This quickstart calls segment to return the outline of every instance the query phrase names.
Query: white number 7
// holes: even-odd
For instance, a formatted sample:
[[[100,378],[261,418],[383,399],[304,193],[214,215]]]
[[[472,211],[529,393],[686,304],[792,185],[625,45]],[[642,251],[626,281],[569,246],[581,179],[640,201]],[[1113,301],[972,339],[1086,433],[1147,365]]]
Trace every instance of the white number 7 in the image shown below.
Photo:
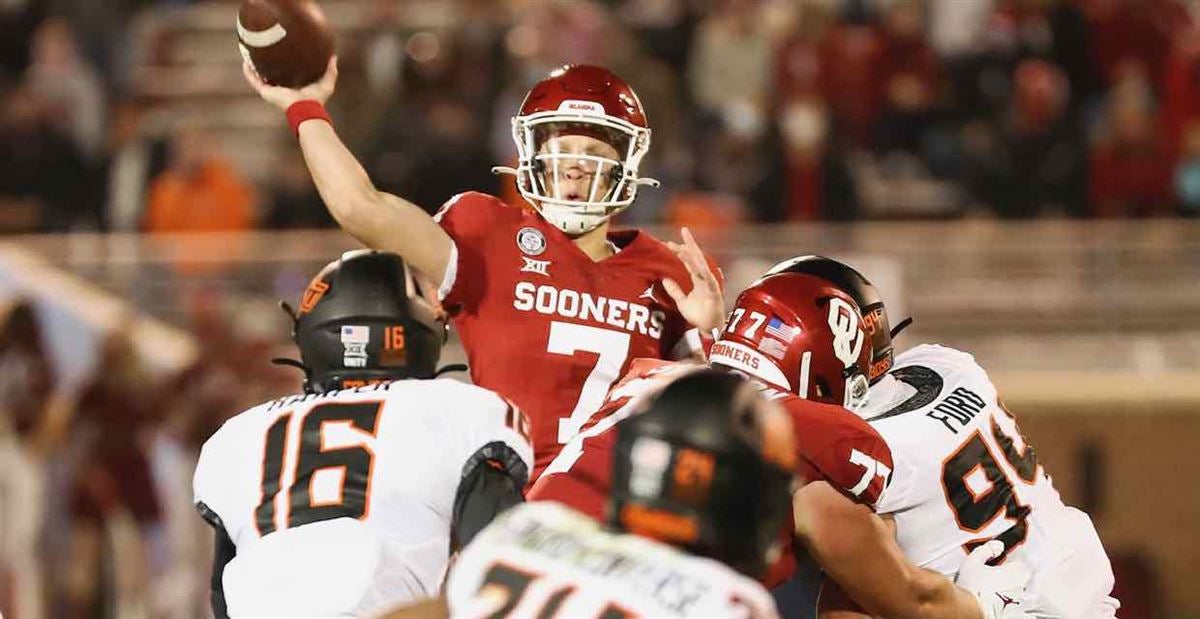
[[[600,408],[611,385],[619,376],[620,371],[626,360],[630,344],[630,334],[621,332],[571,323],[555,321],[551,323],[547,349],[548,353],[572,356],[578,351],[598,353],[599,359],[585,381],[576,404],[569,418],[559,418],[558,439],[560,444],[565,444],[573,437],[592,414]]]
[[[765,316],[758,312],[750,312],[749,317],[752,324],[746,331],[745,337],[752,338],[765,321]],[[737,308],[734,311],[729,322],[726,332],[735,332],[745,313],[745,308]]]
[[[849,459],[851,463],[863,466],[865,470],[863,476],[855,486],[848,491],[857,496],[867,489],[872,479],[877,475],[886,481],[891,472],[890,468],[877,460],[854,448],[852,451]]]

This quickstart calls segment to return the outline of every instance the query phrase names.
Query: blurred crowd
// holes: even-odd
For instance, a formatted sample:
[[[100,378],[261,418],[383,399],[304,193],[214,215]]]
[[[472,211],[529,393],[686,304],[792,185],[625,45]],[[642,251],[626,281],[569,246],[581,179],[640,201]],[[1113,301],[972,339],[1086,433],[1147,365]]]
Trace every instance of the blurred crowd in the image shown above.
[[[201,444],[231,415],[261,402],[299,389],[299,373],[267,363],[280,350],[274,321],[265,329],[226,316],[227,308],[198,299],[188,325],[200,349],[186,366],[167,370],[152,368],[137,349],[129,319],[112,330],[96,333],[94,373],[80,384],[67,384],[48,347],[46,315],[35,303],[0,297],[0,613],[9,618],[72,617],[206,617],[211,533],[196,516],[192,505],[191,476]]]
[[[332,105],[340,131],[380,185],[433,210],[452,194],[471,188],[518,197],[488,170],[513,159],[509,120],[529,86],[565,61],[608,65],[634,85],[648,110],[655,140],[644,173],[664,180],[664,189],[646,193],[625,217],[634,223],[683,221],[721,225],[738,222],[875,218],[1195,216],[1200,207],[1200,5],[1190,0],[463,0],[445,3],[404,3],[397,0],[326,0],[326,11],[353,4],[370,18],[338,40],[342,79]],[[99,3],[45,0],[8,0],[0,4],[0,205],[0,231],[116,230],[177,231],[331,226],[295,150],[263,141],[275,161],[262,173],[249,173],[206,124],[184,115],[151,123],[158,100],[145,90],[139,67],[182,62],[172,32],[141,33],[129,26],[138,14],[186,10],[198,2],[137,0]],[[229,82],[240,81],[229,41]],[[441,20],[413,20],[423,9],[442,16]]]
[[[472,188],[520,199],[489,167],[514,160],[509,120],[529,87],[564,61],[606,64],[635,86],[655,132],[644,174],[663,180],[663,189],[643,191],[624,221],[718,227],[742,222],[919,218],[1143,217],[1200,215],[1200,2],[1180,0],[451,0],[322,0],[322,5],[355,4],[366,11],[368,24],[338,38],[341,79],[331,106],[340,133],[380,186],[433,210],[452,194]],[[0,301],[0,607],[15,616],[197,616],[207,583],[204,530],[191,508],[189,479],[198,446],[225,418],[252,404],[297,389],[297,376],[266,365],[287,326],[232,320],[220,291],[186,298],[186,325],[201,349],[194,364],[177,375],[152,378],[131,351],[130,333],[118,330],[104,342],[93,381],[66,391],[54,375],[32,307]],[[282,119],[277,118],[269,165],[256,172],[224,141],[221,127],[185,112],[162,115],[163,97],[147,91],[141,68],[184,62],[172,27],[146,32],[129,26],[150,12],[185,14],[200,2],[149,0],[0,0],[0,232],[128,231],[163,232],[332,227]],[[414,4],[445,16],[440,27],[410,21]],[[232,96],[253,100],[234,63],[227,73]],[[232,28],[222,47],[236,64]]]

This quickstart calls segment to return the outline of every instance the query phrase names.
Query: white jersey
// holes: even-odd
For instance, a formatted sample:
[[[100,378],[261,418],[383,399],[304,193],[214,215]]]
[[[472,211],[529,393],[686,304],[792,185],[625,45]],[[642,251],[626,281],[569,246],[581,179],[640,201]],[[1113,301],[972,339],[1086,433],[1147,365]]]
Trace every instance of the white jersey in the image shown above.
[[[359,616],[414,600],[437,595],[448,558],[453,505],[466,462],[484,446],[500,441],[516,452],[528,468],[533,463],[523,414],[495,393],[473,386],[444,379],[400,381],[321,394],[291,396],[259,405],[227,421],[204,445],[193,480],[195,500],[217,514],[236,547],[236,557],[224,568],[223,589],[230,616]]]
[[[871,390],[867,407],[860,412],[884,438],[891,448],[894,464],[893,479],[878,504],[877,512],[894,516],[899,544],[912,563],[954,577],[972,544],[995,537],[1005,542],[1008,552],[1026,562],[1034,572],[1025,606],[1036,617],[1113,617],[1118,604],[1110,595],[1114,582],[1110,564],[1089,516],[1064,504],[1032,448],[1021,436],[1014,417],[1004,409],[988,376],[970,354],[937,345],[920,345],[897,356],[893,370]]]
[[[640,536],[608,532],[589,517],[549,500],[519,504],[497,518],[458,556],[445,589],[452,618],[505,617],[511,619],[543,617],[590,617],[599,619],[688,617],[762,619],[777,617],[773,599],[760,584],[713,560],[688,555],[674,548]]]

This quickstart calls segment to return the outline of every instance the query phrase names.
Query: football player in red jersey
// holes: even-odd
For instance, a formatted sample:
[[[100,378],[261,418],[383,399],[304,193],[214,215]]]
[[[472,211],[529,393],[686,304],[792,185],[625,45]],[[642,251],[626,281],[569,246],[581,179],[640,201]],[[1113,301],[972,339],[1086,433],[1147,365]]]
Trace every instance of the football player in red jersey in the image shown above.
[[[682,244],[662,242],[639,230],[610,230],[610,218],[631,205],[640,187],[657,183],[639,176],[639,166],[650,145],[650,131],[640,102],[628,84],[604,68],[584,65],[565,65],[532,88],[512,123],[519,156],[518,167],[495,170],[516,175],[519,192],[537,211],[510,207],[494,196],[471,192],[452,197],[432,219],[421,207],[377,189],[336,134],[323,107],[336,84],[336,60],[332,60],[322,81],[298,90],[268,86],[245,64],[245,77],[264,99],[287,112],[320,194],[341,227],[369,247],[398,254],[434,283],[467,349],[473,382],[511,398],[531,417],[537,476],[603,401],[606,392],[634,357],[683,358],[700,350],[701,335],[719,327],[724,319],[720,277],[685,229]]]
[[[843,588],[875,616],[900,617],[1012,617],[1017,609],[1006,609],[1005,598],[1019,599],[1026,575],[1021,564],[994,569],[982,565],[996,549],[989,547],[973,558],[969,578],[959,580],[960,588],[939,574],[913,566],[905,560],[889,526],[871,509],[885,492],[892,465],[890,450],[878,433],[849,410],[865,403],[872,347],[858,309],[852,298],[826,281],[812,276],[786,273],[764,277],[742,293],[720,339],[712,347],[709,364],[753,377],[792,417],[800,474],[809,481],[794,495],[794,535]],[[527,495],[529,500],[558,500],[599,519],[610,484],[608,473],[615,436],[611,430],[638,408],[640,402],[677,377],[695,371],[696,365],[637,359],[630,372],[611,392],[607,403],[566,446]],[[764,580],[770,587],[783,582],[795,567],[795,557],[783,557]]]

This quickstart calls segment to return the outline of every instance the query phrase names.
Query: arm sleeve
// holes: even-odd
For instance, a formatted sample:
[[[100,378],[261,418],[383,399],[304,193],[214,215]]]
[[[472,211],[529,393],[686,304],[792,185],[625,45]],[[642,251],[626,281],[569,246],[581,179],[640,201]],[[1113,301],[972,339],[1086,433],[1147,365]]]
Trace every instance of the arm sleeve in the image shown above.
[[[236,547],[227,532],[219,516],[203,502],[197,502],[196,507],[202,519],[215,529],[213,566],[210,583],[210,601],[214,617],[218,619],[225,619],[229,617],[223,590],[223,574],[225,567],[236,555]]]
[[[891,481],[894,465],[890,450],[885,442],[877,436],[860,436],[838,441],[820,455],[814,463],[832,485],[855,500],[875,509]]]
[[[822,479],[854,500],[874,507],[891,480],[894,465],[890,448],[879,433],[859,416],[841,407],[790,397],[784,403],[793,421],[793,429],[801,463],[800,473],[811,482]]]
[[[502,441],[495,441],[485,445],[475,452],[464,466],[455,499],[451,527],[451,553],[456,552],[467,545],[498,514],[522,501],[522,491],[528,479],[528,465],[514,449]]]
[[[453,245],[448,263],[439,285],[439,298],[450,311],[473,311],[484,294],[487,279],[485,271],[485,241],[487,236],[495,230],[495,224],[506,206],[496,197],[475,192],[468,192],[453,196],[433,217],[451,238]]]

